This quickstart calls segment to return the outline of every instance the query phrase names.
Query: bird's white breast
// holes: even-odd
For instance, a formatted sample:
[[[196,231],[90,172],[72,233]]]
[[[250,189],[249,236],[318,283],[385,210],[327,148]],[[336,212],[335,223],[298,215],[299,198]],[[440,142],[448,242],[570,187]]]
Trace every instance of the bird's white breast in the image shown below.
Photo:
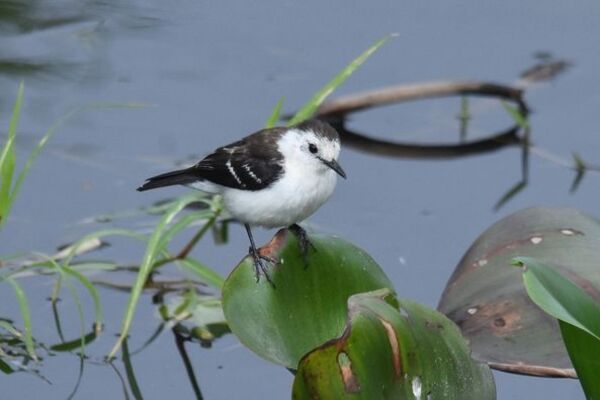
[[[302,221],[315,212],[332,194],[336,185],[337,179],[335,172],[329,169],[325,170],[321,169],[317,170],[309,166],[304,166],[293,164],[293,160],[288,160],[284,166],[284,172],[281,178],[264,190],[252,191],[233,189],[227,189],[223,191],[225,205],[232,215],[240,221],[254,225],[258,225],[270,228],[286,226]]]

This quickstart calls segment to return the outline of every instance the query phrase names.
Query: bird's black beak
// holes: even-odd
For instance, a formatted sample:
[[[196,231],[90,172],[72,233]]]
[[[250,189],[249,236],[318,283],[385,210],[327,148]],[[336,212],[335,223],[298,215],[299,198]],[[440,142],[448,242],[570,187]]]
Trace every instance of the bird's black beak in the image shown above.
[[[344,171],[337,161],[334,159],[330,160],[326,160],[322,158],[319,158],[322,162],[333,170],[339,175],[343,178],[346,179],[346,175]]]

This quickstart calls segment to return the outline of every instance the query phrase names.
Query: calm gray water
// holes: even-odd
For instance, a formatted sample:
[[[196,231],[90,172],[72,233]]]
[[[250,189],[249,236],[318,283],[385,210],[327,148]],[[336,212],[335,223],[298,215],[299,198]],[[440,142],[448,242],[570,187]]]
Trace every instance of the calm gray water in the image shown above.
[[[514,83],[521,71],[532,64],[535,51],[547,51],[572,61],[574,66],[555,81],[531,89],[526,96],[534,112],[531,119],[535,145],[566,159],[576,150],[585,160],[598,163],[600,88],[600,52],[598,48],[600,3],[591,0],[578,2],[517,0],[493,3],[452,0],[433,2],[306,2],[93,1],[0,1],[0,123],[4,132],[19,80],[25,80],[26,91],[18,153],[22,160],[48,126],[71,107],[96,101],[137,102],[155,105],[145,109],[94,110],[81,115],[62,127],[31,172],[0,241],[0,255],[35,249],[49,253],[57,246],[97,227],[80,225],[79,221],[99,213],[130,209],[182,192],[179,188],[140,194],[133,189],[146,177],[170,168],[175,159],[200,155],[261,127],[278,99],[285,96],[285,111],[293,111],[337,71],[377,39],[390,32],[399,33],[375,55],[335,94],[345,94],[391,84],[446,79],[478,79]],[[350,179],[340,182],[333,199],[309,220],[316,229],[341,235],[367,250],[385,269],[400,295],[435,307],[453,267],[477,235],[502,216],[533,204],[569,205],[598,215],[599,177],[589,173],[576,195],[568,194],[573,172],[536,156],[532,157],[530,185],[497,213],[492,206],[520,177],[519,152],[508,148],[497,153],[450,161],[422,161],[382,158],[346,149],[341,160]],[[206,399],[276,399],[289,397],[292,375],[252,354],[229,335],[209,350],[189,348]],[[353,116],[351,126],[369,133],[397,139],[428,142],[456,140],[458,99],[402,105]],[[192,393],[170,334],[164,334],[147,350],[132,359],[145,398],[192,398]],[[28,374],[0,375],[1,399],[66,398],[75,383],[79,361],[74,355],[47,358],[42,370],[52,386]],[[495,373],[499,399],[583,399],[577,381],[544,379]],[[198,246],[198,257],[225,275],[243,255],[248,243],[243,230],[232,226],[230,245],[214,248],[208,240]],[[117,376],[108,366],[88,363],[77,398],[102,399],[123,397]],[[51,285],[44,278],[27,281],[37,337],[53,342],[57,337],[48,316]],[[107,353],[118,331],[126,295],[103,290],[107,325],[105,335],[88,350],[98,359]],[[471,131],[479,136],[510,122],[496,103],[482,100],[472,104],[479,111]],[[149,299],[143,299],[135,320],[132,347],[139,346],[157,324]],[[124,245],[101,254],[132,262],[140,259],[143,247]],[[6,285],[0,292],[0,316],[18,316],[13,294]],[[78,332],[76,310],[65,301],[65,331]],[[259,241],[266,241],[273,232],[257,231]]]

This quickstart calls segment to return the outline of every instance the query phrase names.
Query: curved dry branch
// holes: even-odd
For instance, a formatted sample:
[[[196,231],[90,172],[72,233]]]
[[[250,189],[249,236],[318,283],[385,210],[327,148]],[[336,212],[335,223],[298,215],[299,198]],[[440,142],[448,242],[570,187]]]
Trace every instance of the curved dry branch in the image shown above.
[[[318,109],[316,115],[322,118],[340,117],[364,109],[396,103],[428,98],[432,98],[465,95],[496,97],[511,101],[517,104],[522,114],[528,115],[528,108],[523,99],[523,89],[489,82],[473,81],[442,81],[440,82],[429,82],[406,85],[399,85],[381,88],[341,97],[325,103]]]

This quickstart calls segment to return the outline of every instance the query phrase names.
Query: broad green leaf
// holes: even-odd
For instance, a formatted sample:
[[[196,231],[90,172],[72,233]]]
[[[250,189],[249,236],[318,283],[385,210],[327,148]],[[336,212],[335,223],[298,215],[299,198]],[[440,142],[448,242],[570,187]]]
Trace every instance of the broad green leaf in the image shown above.
[[[354,295],[348,301],[347,323],[342,334],[307,354],[300,362],[293,387],[294,400],[309,399],[341,399],[345,398],[360,399],[451,399],[476,400],[495,399],[495,387],[493,377],[488,367],[472,361],[466,342],[455,325],[440,313],[407,300],[396,301],[387,288],[377,291]]]
[[[537,207],[522,210],[504,218],[482,233],[462,258],[447,285],[437,308],[458,324],[470,344],[475,358],[489,363],[492,367],[517,373],[545,376],[576,377],[576,375],[562,339],[557,321],[534,304],[526,293],[520,271],[510,266],[513,259],[520,256],[532,257],[555,268],[562,274],[577,283],[585,283],[585,291],[597,299],[600,291],[600,275],[597,270],[600,257],[600,223],[597,219],[578,210],[566,208]]]
[[[519,257],[514,260],[519,265],[524,266],[523,273],[523,281],[529,297],[543,310],[554,317],[577,327],[585,331],[600,341],[600,304],[578,286],[564,277],[553,268],[533,258],[527,257]]]
[[[296,125],[312,117],[319,107],[332,92],[338,87],[363,64],[366,60],[386,42],[392,35],[388,35],[375,43],[338,73],[338,74],[315,94],[306,104],[302,106],[290,120],[288,126]]]
[[[520,257],[514,260],[517,265],[524,266],[523,273],[523,282],[530,297],[541,309],[559,320],[562,336],[581,383],[588,399],[600,398],[600,382],[597,377],[600,366],[600,304],[572,281],[564,277],[552,267],[532,258]]]
[[[337,337],[343,330],[346,322],[347,300],[352,294],[392,287],[390,282],[381,269],[364,251],[338,237],[310,234],[310,240],[316,248],[309,251],[307,266],[303,261],[295,235],[283,229],[263,248],[262,253],[280,262],[268,269],[275,288],[268,283],[264,276],[256,283],[253,260],[248,256],[237,266],[227,279],[222,289],[223,310],[230,328],[243,344],[262,357],[290,368],[296,368],[299,360],[306,353],[330,339]]]
[[[596,399],[600,398],[600,379],[598,379],[598,371],[600,371],[600,341],[596,338],[585,331],[563,321],[559,321],[562,335],[570,357],[577,372],[577,374],[587,399]]]

